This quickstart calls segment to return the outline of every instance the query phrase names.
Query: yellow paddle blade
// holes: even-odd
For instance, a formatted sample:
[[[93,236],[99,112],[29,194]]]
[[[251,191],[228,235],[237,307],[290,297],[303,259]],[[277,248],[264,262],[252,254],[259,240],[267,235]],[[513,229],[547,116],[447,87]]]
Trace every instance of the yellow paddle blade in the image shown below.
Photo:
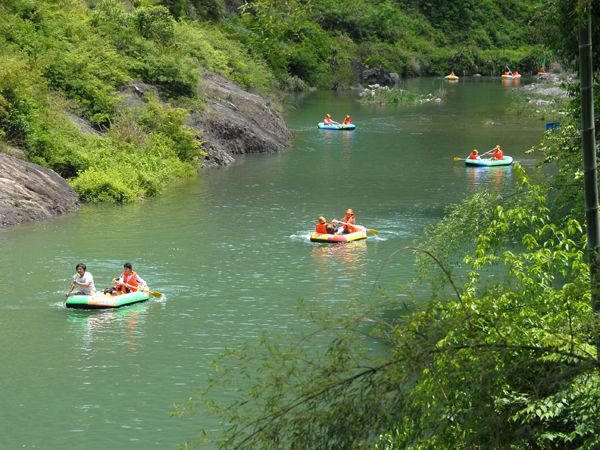
[[[163,294],[159,292],[154,292],[150,291],[149,294],[154,297],[157,298],[163,297],[162,296]]]
[[[368,227],[367,231],[373,234],[379,234],[379,231],[375,229],[369,228]]]
[[[463,160],[465,159],[460,157],[455,156],[453,159],[456,161]]]

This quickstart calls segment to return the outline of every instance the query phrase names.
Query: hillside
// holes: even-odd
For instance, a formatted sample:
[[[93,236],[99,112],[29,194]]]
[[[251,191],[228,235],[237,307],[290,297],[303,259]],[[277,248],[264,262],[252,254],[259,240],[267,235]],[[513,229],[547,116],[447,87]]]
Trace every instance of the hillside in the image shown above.
[[[232,153],[279,150],[286,148],[290,136],[277,110],[276,92],[314,87],[343,89],[363,81],[370,69],[410,76],[443,74],[447,72],[495,74],[508,65],[522,72],[535,70],[549,54],[539,41],[540,2],[497,1],[423,2],[412,0],[360,0],[345,4],[329,0],[315,1],[162,0],[39,1],[10,0],[0,3],[0,151],[13,153],[53,170],[68,180],[84,201],[128,202],[155,195],[170,181],[195,174],[203,163],[225,164],[232,160]],[[256,97],[267,117],[276,117],[273,128],[260,131],[256,119],[247,117],[248,124],[228,130],[216,118],[224,113],[210,108],[224,104],[238,87]],[[234,91],[206,90],[204,81],[214,75],[225,79]],[[225,138],[242,130],[244,139],[229,152]],[[236,104],[228,114],[235,116]],[[211,102],[210,95],[222,96]]]

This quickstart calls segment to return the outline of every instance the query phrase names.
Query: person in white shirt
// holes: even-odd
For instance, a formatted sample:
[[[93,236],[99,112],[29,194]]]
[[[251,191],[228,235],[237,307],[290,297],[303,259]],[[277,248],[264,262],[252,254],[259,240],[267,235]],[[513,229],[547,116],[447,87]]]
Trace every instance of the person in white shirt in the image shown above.
[[[76,292],[72,295],[90,295],[92,296],[96,294],[96,291],[92,274],[86,271],[86,265],[82,263],[76,264],[76,270],[77,274],[73,275],[73,280],[68,291],[64,297],[69,297],[74,289],[77,288]]]

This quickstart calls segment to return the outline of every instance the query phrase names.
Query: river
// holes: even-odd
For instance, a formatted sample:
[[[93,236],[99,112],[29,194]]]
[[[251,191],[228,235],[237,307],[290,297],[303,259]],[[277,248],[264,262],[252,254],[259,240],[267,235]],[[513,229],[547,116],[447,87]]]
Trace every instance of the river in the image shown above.
[[[43,222],[0,230],[0,391],[0,449],[159,449],[176,448],[187,440],[194,440],[202,427],[218,430],[218,423],[201,410],[183,417],[170,417],[173,404],[184,402],[207,382],[213,359],[222,351],[265,333],[283,335],[306,326],[306,316],[297,312],[298,299],[305,299],[307,309],[335,311],[359,297],[370,299],[378,287],[392,288],[414,276],[413,254],[396,250],[421,238],[423,228],[441,218],[445,207],[480,189],[511,189],[512,167],[488,169],[467,168],[453,157],[465,157],[474,146],[484,151],[498,144],[528,169],[537,163],[525,151],[539,140],[545,125],[538,120],[513,117],[505,112],[515,97],[511,86],[503,86],[499,79],[473,79],[451,84],[439,79],[409,80],[406,87],[424,93],[445,90],[445,101],[412,106],[390,107],[359,104],[354,93],[316,92],[297,98],[285,119],[295,135],[293,149],[282,154],[243,156],[231,167],[206,171],[198,179],[173,187],[159,198],[130,206],[86,206],[76,213]],[[101,289],[120,273],[123,263],[130,260],[155,291],[165,293],[164,298],[113,311],[72,311],[63,306],[64,295],[76,263],[84,261]],[[341,219],[347,207],[355,210],[357,222],[380,231],[365,241],[335,246],[310,243],[308,237],[318,216]],[[339,120],[349,112],[357,126],[356,132],[319,131],[315,125],[328,112]]]

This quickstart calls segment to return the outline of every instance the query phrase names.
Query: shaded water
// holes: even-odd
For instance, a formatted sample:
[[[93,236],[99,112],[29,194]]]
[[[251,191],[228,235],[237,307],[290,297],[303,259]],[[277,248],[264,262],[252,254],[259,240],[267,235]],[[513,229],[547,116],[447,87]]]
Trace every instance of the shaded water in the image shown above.
[[[168,416],[173,404],[182,402],[206,383],[213,359],[219,352],[265,332],[272,334],[309,325],[296,309],[298,298],[307,299],[308,307],[334,309],[353,301],[356,296],[370,297],[375,286],[393,287],[413,275],[413,257],[409,253],[387,258],[397,249],[420,238],[423,228],[441,217],[444,208],[478,189],[510,189],[513,168],[469,169],[452,157],[465,157],[474,146],[485,151],[498,143],[527,168],[536,164],[524,152],[543,134],[543,122],[508,116],[505,111],[514,94],[498,80],[472,79],[449,85],[440,79],[410,80],[408,88],[423,92],[447,91],[444,103],[399,107],[362,106],[353,94],[315,93],[298,99],[286,118],[295,135],[293,150],[277,155],[247,156],[232,167],[208,171],[199,179],[174,188],[161,197],[138,205],[85,207],[80,212],[46,222],[0,230],[0,392],[0,448],[165,449],[194,438],[201,427],[218,428],[216,421],[201,414],[178,418]],[[165,298],[114,311],[76,311],[64,309],[63,296],[76,263],[84,261],[101,289],[119,272],[124,261],[131,261],[153,290],[165,293]],[[337,246],[310,243],[308,237],[318,215],[340,219],[349,206],[355,210],[358,222],[381,232],[365,241]],[[322,131],[315,127],[327,111],[339,120],[349,112],[358,127],[354,132]]]

